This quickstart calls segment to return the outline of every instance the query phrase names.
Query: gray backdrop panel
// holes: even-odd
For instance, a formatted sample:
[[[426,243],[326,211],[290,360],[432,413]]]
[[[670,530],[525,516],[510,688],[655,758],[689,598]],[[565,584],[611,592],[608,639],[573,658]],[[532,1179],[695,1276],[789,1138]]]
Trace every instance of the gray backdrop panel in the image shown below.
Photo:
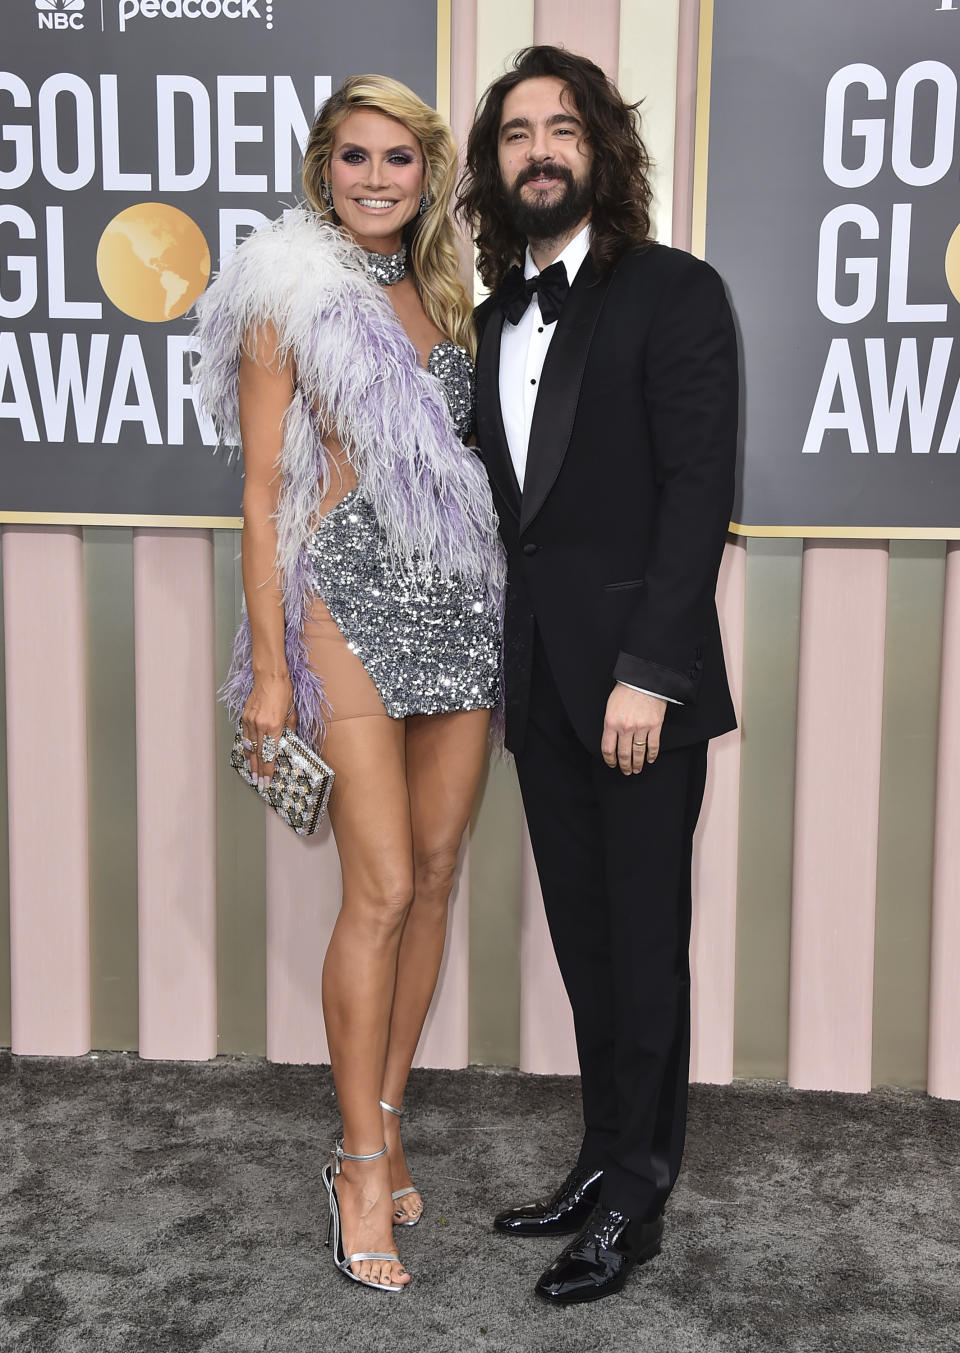
[[[300,153],[294,137],[289,138],[291,190],[276,191],[271,93],[274,75],[291,77],[308,121],[313,115],[315,77],[329,76],[333,89],[350,73],[378,71],[400,78],[433,105],[436,98],[437,0],[350,0],[350,4],[320,5],[308,0],[227,0],[227,10],[247,4],[247,18],[131,17],[120,32],[120,0],[102,0],[88,0],[85,9],[66,11],[67,0],[52,0],[42,15],[31,0],[12,0],[4,9],[4,65],[29,88],[30,107],[16,107],[12,92],[0,88],[0,123],[30,127],[35,163],[30,180],[1,193],[0,203],[22,207],[36,223],[37,241],[21,240],[13,223],[0,221],[0,293],[9,302],[18,295],[19,282],[10,255],[44,255],[46,207],[63,208],[66,298],[102,302],[101,319],[50,319],[43,263],[37,305],[20,318],[0,319],[0,331],[16,334],[41,440],[23,441],[20,422],[6,410],[16,393],[10,378],[0,384],[0,513],[34,512],[238,516],[241,490],[240,471],[203,445],[191,407],[184,410],[184,445],[171,445],[167,427],[166,350],[168,336],[190,333],[190,315],[167,322],[139,322],[115,307],[101,289],[95,258],[102,232],[117,213],[137,203],[161,201],[188,214],[204,234],[217,269],[220,208],[254,210],[272,218],[299,196]],[[67,417],[63,441],[49,440],[42,416],[29,334],[48,333],[56,372],[63,333],[76,334],[85,380],[91,334],[109,335],[106,375],[94,441],[80,441],[72,411]],[[158,193],[157,73],[193,76],[208,90],[212,111],[212,173],[196,191]],[[63,71],[80,76],[93,96],[97,170],[88,184],[73,190],[52,187],[40,170],[38,92],[45,79]],[[139,422],[124,423],[116,446],[101,441],[122,335],[140,339],[163,436],[162,445],[148,445]],[[237,172],[268,175],[268,192],[220,191],[218,179],[217,76],[266,76],[267,93],[238,93],[236,122],[263,126],[262,139],[236,145]],[[100,74],[117,75],[119,131],[115,148],[122,171],[150,174],[151,188],[104,190]],[[66,93],[56,100],[59,154],[63,171],[78,167],[76,100]],[[181,103],[176,158],[181,172],[192,163],[193,143]],[[57,12],[83,22],[83,28],[41,28]],[[15,169],[14,145],[0,141],[0,172]],[[178,11],[181,0],[163,0],[166,10]],[[204,0],[211,12],[219,0]]]
[[[880,5],[873,0],[714,0],[705,253],[728,284],[742,339],[745,389],[744,435],[734,520],[746,527],[845,526],[956,529],[960,521],[960,454],[912,454],[905,418],[895,454],[876,453],[863,339],[886,338],[890,379],[902,337],[918,338],[922,382],[934,337],[956,337],[960,309],[947,284],[944,252],[960,218],[957,193],[959,155],[955,138],[952,167],[938,183],[921,187],[906,185],[892,171],[890,149],[894,91],[901,74],[916,61],[950,62],[960,49],[960,10],[937,11],[938,0],[906,0]],[[876,180],[862,187],[839,187],[824,172],[825,90],[835,72],[850,63],[866,63],[879,69],[888,84],[887,100],[868,100],[865,87],[851,91],[843,145],[847,164],[862,159],[862,143],[849,135],[851,118],[886,118],[884,164]],[[816,304],[820,222],[834,207],[847,202],[867,206],[879,219],[881,238],[867,243],[849,226],[842,236],[838,295],[843,303],[853,300],[853,280],[843,276],[844,253],[879,257],[878,302],[869,316],[854,324],[831,323]],[[846,431],[828,430],[818,455],[800,452],[832,338],[850,339],[870,451],[853,454]],[[888,323],[886,312],[892,204],[913,204],[908,298],[948,304],[946,323]],[[919,87],[913,142],[916,163],[929,160],[935,103],[930,83]],[[933,442],[939,444],[960,372],[960,343],[954,343]]]

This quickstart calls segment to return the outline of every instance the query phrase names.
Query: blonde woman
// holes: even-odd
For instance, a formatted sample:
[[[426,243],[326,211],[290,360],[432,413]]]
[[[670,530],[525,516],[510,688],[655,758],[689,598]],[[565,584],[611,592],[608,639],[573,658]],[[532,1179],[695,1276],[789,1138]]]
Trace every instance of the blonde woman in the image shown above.
[[[399,1123],[405,1085],[437,979],[457,854],[484,761],[491,708],[498,702],[502,560],[487,482],[476,455],[461,443],[472,425],[471,307],[459,279],[448,206],[456,170],[455,146],[444,121],[405,86],[383,76],[351,77],[323,106],[311,130],[302,174],[307,203],[245,241],[200,302],[201,390],[227,441],[242,443],[245,468],[242,553],[246,609],[226,694],[242,723],[253,775],[269,780],[276,743],[286,725],[319,747],[336,774],[329,812],[342,867],[343,901],[323,967],[323,1009],[344,1133],[325,1176],[336,1265],[348,1278],[397,1293],[410,1281],[392,1240],[394,1225],[414,1226],[424,1207],[404,1159]]]

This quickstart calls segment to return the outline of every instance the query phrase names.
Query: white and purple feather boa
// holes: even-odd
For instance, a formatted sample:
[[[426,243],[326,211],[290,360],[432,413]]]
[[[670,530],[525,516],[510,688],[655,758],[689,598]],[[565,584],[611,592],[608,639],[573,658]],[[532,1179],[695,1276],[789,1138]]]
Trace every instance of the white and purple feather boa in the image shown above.
[[[504,564],[488,482],[478,457],[460,445],[440,383],[423,369],[382,288],[365,273],[359,248],[302,206],[247,238],[196,305],[201,355],[194,374],[201,402],[214,418],[222,444],[239,448],[238,377],[241,352],[262,324],[272,322],[278,334],[277,356],[293,360],[297,386],[284,420],[281,489],[276,515],[278,576],[282,579],[286,648],[300,735],[315,746],[321,744],[328,712],[321,678],[309,664],[303,630],[314,587],[305,547],[335,467],[323,443],[317,409],[323,409],[357,473],[360,491],[371,503],[386,540],[389,564],[406,573],[440,572],[482,582],[495,606],[502,607]],[[233,716],[238,718],[253,687],[251,633],[245,610],[222,694]]]

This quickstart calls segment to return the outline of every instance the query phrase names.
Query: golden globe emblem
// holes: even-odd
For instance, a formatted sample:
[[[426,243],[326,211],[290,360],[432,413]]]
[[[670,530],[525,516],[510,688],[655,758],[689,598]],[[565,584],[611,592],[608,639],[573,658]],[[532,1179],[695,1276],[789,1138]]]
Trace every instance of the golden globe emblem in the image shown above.
[[[945,271],[948,284],[955,298],[960,302],[960,225],[958,225],[947,246],[945,261]]]
[[[160,202],[146,202],[129,207],[115,216],[103,231],[97,250],[97,269],[103,290],[117,308],[137,320],[152,322],[170,321],[184,314],[205,289],[210,275],[210,253],[205,237],[194,221],[181,210]]]

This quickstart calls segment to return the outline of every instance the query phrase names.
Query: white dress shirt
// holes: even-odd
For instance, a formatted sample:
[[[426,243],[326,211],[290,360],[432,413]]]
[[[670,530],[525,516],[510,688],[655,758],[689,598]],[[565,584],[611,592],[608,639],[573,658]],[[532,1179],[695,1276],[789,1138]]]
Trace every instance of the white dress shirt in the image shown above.
[[[506,321],[502,329],[499,381],[500,402],[507,442],[519,485],[523,488],[531,424],[543,366],[557,323],[544,324],[536,291],[517,326]],[[565,247],[556,260],[564,263],[568,281],[571,286],[589,250],[590,230],[587,224]],[[524,278],[531,278],[539,273],[528,246],[525,257]]]
[[[499,390],[502,418],[510,455],[519,485],[523,489],[532,420],[544,363],[557,323],[544,324],[540,309],[538,293],[534,292],[524,314],[517,325],[504,321],[501,339],[499,378]],[[571,286],[589,251],[590,230],[589,223],[568,243],[555,261],[563,262]],[[524,279],[532,278],[540,271],[534,262],[528,245],[524,263]],[[620,681],[634,690],[674,703],[681,702]]]

